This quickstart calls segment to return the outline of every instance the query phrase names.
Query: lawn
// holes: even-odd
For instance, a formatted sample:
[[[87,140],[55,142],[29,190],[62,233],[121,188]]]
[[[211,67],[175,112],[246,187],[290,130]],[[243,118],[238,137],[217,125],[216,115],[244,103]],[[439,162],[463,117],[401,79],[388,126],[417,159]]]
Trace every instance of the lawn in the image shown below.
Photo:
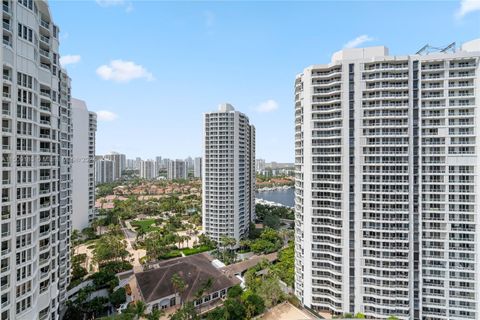
[[[155,223],[155,219],[145,219],[147,220],[133,221],[132,220],[131,225],[137,229],[142,229],[145,234],[159,229],[159,227],[153,226],[151,226]]]
[[[186,256],[187,256],[203,252],[212,250],[215,248],[210,246],[202,245],[204,246],[199,246],[192,248],[187,248],[182,250],[183,254]]]

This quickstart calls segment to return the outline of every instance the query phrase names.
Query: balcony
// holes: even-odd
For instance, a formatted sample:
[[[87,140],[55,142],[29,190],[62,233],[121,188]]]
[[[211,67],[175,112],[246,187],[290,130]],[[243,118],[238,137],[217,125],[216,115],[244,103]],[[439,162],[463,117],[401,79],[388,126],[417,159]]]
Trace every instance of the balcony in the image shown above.
[[[50,23],[42,19],[41,18],[40,24],[42,27],[49,30],[50,24]]]

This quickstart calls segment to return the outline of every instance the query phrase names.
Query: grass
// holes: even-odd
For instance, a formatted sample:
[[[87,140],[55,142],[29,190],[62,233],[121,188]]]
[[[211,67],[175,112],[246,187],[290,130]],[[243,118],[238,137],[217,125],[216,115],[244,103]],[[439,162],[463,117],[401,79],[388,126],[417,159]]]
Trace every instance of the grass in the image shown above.
[[[192,248],[187,248],[182,250],[183,254],[186,256],[187,256],[212,250],[214,249],[213,247],[202,245],[204,246],[199,246]]]
[[[148,233],[159,229],[159,227],[153,226],[151,226],[155,223],[155,219],[145,219],[147,220],[133,221],[132,220],[131,225],[135,227],[138,231],[138,229],[142,229],[144,233]]]
[[[158,257],[159,260],[165,260],[173,258],[180,257],[182,256],[180,250],[173,250],[167,254],[163,255]]]

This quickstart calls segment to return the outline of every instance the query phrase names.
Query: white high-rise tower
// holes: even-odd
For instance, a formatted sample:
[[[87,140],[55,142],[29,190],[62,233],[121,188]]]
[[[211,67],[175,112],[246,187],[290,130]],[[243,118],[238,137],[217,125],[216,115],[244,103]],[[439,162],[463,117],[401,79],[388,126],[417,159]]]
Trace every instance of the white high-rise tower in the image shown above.
[[[238,241],[248,235],[250,221],[255,219],[255,130],[254,126],[249,124],[249,118],[242,113],[237,111],[229,104],[222,104],[217,112],[212,112],[204,114],[204,146],[202,162],[203,222],[203,228],[208,236],[218,242],[223,236],[232,237]]]
[[[89,226],[95,216],[95,142],[97,123],[95,112],[89,112],[84,101],[72,98],[73,131],[73,161],[72,165],[73,185],[74,192],[73,195],[73,204],[72,225],[73,229],[81,230]]]
[[[0,265],[1,299],[0,318],[6,320],[59,319],[59,310],[66,299],[66,291],[69,281],[69,261],[72,201],[72,178],[71,174],[72,148],[72,126],[70,98],[70,80],[59,64],[59,28],[53,23],[47,1],[18,1],[4,0],[2,8],[3,20],[3,43],[0,56],[3,72],[2,87],[2,164],[1,233],[0,238],[1,248]]]
[[[336,314],[363,312],[368,317],[384,319],[391,315],[403,319],[480,319],[480,226],[478,216],[480,196],[479,174],[480,120],[479,104],[480,78],[479,73],[480,39],[464,44],[460,50],[447,49],[441,52],[400,56],[390,56],[386,47],[347,49],[334,54],[330,64],[310,66],[297,76],[295,84],[296,230],[296,294],[305,305],[321,312]]]

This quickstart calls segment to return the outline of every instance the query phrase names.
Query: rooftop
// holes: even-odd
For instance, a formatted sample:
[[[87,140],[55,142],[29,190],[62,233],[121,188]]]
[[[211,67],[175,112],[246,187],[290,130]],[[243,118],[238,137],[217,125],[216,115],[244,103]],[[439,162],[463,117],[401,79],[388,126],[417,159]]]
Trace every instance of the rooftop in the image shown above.
[[[182,295],[182,301],[190,301],[195,299],[195,295],[202,287],[205,282],[210,278],[214,281],[212,286],[205,294],[215,292],[241,283],[235,276],[226,275],[220,270],[214,267],[211,262],[211,258],[207,253],[203,253],[185,257],[163,261],[155,265],[154,269],[135,274],[138,286],[145,302],[148,303],[174,294],[175,290],[170,279],[177,273],[183,278],[187,285],[186,289]]]

